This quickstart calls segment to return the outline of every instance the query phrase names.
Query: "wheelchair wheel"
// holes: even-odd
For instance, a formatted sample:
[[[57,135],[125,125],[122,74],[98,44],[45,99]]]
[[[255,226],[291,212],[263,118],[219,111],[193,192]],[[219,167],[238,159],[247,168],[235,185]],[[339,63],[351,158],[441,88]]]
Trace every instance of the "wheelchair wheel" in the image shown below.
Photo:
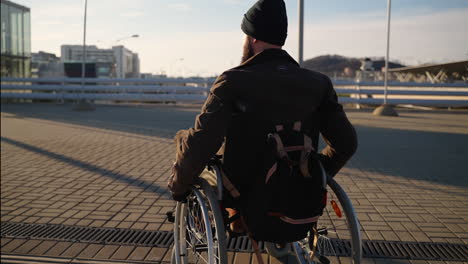
[[[275,243],[269,242],[264,242],[264,245],[269,255],[270,255],[276,258],[281,258],[286,256],[290,254],[290,250],[291,244],[289,243],[283,245],[279,245]]]
[[[227,263],[227,255],[225,231],[219,205],[212,187],[201,177],[199,186],[193,188],[192,192],[187,199],[187,203],[177,203],[174,227],[174,245],[172,259],[172,264],[204,263],[211,264],[222,264]]]
[[[362,257],[362,243],[360,231],[360,225],[353,207],[350,200],[345,192],[338,183],[331,178],[328,183],[331,190],[328,193],[328,204],[324,210],[323,215],[318,222],[315,234],[310,234],[307,239],[292,243],[292,247],[297,257],[299,263],[314,263],[311,261],[317,261],[324,264],[333,263],[349,263],[360,264]],[[310,243],[309,240],[313,240],[316,236],[317,243]]]

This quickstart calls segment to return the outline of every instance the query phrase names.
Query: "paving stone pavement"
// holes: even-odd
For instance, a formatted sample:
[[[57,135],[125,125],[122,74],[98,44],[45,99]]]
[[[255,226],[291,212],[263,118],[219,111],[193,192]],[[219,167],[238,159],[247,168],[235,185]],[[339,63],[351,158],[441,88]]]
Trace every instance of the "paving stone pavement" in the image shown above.
[[[70,105],[38,104],[2,104],[1,113],[1,222],[14,222],[155,230],[172,230],[172,224],[167,222],[165,213],[175,207],[166,187],[171,165],[175,154],[172,137],[177,130],[190,127],[200,107],[164,106],[128,106],[99,105],[95,112],[73,112]],[[368,111],[348,109],[348,115],[357,129],[360,143],[358,152],[336,178],[346,191],[352,200],[362,225],[363,239],[370,240],[437,242],[468,244],[468,175],[466,168],[468,157],[468,110],[449,111],[445,110],[421,111],[399,109],[401,117],[374,117]],[[143,247],[90,244],[74,242],[2,238],[1,243],[2,256],[13,255],[111,260],[129,262],[161,263],[169,261],[169,249]],[[249,253],[229,253],[233,263],[257,262]],[[431,261],[386,260],[365,259],[365,263],[446,263]],[[266,257],[269,263],[278,263],[275,259]]]

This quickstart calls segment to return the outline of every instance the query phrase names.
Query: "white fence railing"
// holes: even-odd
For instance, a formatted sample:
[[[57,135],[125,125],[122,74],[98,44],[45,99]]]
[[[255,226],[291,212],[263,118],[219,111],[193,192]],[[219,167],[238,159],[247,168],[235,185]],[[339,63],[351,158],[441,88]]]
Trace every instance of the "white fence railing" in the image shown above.
[[[7,99],[58,100],[56,101],[85,99],[96,101],[104,101],[173,102],[199,102],[204,101],[214,79],[205,79],[201,78],[193,79],[106,79],[88,78],[83,80],[85,85],[81,85],[81,79],[77,78],[1,78],[1,99]],[[427,106],[462,107],[468,107],[468,83],[433,84],[429,83],[412,83],[390,82],[388,92],[388,103],[393,105],[404,104]],[[367,104],[382,104],[384,91],[382,82],[367,82],[333,81],[335,88],[340,97],[339,102],[344,103]]]

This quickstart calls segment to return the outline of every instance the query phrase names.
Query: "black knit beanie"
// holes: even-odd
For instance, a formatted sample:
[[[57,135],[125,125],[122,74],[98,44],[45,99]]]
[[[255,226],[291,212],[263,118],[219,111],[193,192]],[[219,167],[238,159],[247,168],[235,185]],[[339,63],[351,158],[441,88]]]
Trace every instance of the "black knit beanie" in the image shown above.
[[[283,0],[258,0],[248,11],[244,16],[241,27],[244,33],[256,39],[264,41],[268,43],[283,46],[287,36],[287,28],[288,24],[285,4]]]

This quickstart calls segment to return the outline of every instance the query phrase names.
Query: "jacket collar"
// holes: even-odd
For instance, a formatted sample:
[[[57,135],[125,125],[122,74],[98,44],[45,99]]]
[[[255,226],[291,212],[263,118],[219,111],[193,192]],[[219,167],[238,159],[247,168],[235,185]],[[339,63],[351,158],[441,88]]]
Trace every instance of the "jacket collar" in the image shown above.
[[[265,62],[277,61],[282,63],[287,62],[293,63],[299,66],[299,65],[285,50],[279,49],[267,49],[253,56],[239,66],[239,67],[243,67],[257,64],[261,64]]]

